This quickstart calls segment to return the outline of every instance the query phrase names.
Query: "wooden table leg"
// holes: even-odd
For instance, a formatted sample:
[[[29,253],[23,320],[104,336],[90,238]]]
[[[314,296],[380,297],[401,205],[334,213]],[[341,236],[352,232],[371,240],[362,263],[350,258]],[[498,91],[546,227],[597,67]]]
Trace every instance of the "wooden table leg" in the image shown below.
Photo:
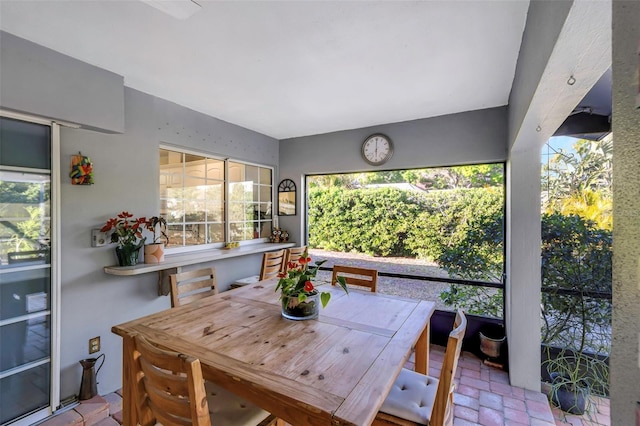
[[[429,352],[430,330],[430,323],[427,323],[416,344],[415,351],[415,371],[422,374],[428,375],[429,365]]]
[[[136,425],[137,423],[136,407],[134,399],[134,393],[133,389],[134,383],[132,364],[133,360],[134,344],[132,336],[127,335],[123,337],[123,342],[122,389],[122,395],[123,399],[122,404],[122,417],[124,425]]]

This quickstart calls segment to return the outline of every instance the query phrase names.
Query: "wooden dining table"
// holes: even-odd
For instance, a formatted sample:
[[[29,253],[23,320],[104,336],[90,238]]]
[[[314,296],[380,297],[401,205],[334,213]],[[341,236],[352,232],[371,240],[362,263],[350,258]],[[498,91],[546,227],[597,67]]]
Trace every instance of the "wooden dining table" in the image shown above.
[[[370,425],[401,369],[415,350],[415,371],[427,374],[428,365],[429,320],[435,308],[435,303],[357,290],[345,294],[341,288],[328,285],[319,286],[319,290],[331,292],[331,299],[326,308],[322,308],[317,319],[298,321],[282,318],[278,292],[274,293],[277,278],[235,289],[112,327],[112,331],[123,338],[123,425],[135,425],[137,420],[133,392],[133,336],[139,334],[168,349],[200,358],[204,379],[214,382],[295,426],[310,425]]]

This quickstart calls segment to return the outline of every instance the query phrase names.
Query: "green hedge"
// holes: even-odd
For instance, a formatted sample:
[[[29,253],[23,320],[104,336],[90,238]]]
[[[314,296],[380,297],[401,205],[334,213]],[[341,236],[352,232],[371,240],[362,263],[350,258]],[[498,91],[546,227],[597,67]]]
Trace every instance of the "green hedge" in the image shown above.
[[[312,188],[309,194],[309,247],[336,251],[365,253],[376,256],[392,256],[419,257],[438,261],[448,248],[459,246],[475,226],[480,233],[486,223],[497,214],[502,218],[503,200],[502,188],[444,190],[421,193],[391,188],[374,188],[353,190],[340,187],[328,188]],[[498,256],[503,256],[500,248]],[[500,245],[503,238],[500,233]]]

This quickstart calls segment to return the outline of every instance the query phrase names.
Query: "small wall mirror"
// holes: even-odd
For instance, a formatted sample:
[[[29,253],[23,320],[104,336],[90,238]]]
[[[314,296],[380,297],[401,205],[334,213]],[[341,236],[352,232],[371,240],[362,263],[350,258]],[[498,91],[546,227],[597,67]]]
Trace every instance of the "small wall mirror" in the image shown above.
[[[289,216],[296,215],[296,185],[292,180],[288,179],[283,179],[280,183],[278,187],[278,216]]]

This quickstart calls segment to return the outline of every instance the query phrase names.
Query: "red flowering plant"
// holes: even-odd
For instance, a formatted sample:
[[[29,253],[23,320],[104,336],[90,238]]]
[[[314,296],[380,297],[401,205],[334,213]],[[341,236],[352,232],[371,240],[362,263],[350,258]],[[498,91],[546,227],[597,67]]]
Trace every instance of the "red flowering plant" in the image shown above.
[[[102,232],[109,234],[111,243],[118,243],[119,247],[136,246],[141,247],[145,240],[142,236],[142,231],[148,222],[145,217],[133,219],[133,215],[126,211],[123,211],[114,218],[110,218],[100,230]]]
[[[306,250],[296,262],[289,262],[287,272],[278,274],[279,280],[275,291],[281,290],[280,299],[288,305],[288,307],[293,308],[299,304],[305,302],[309,296],[315,295],[319,293],[312,281],[315,278],[319,268],[326,260],[315,262],[315,266],[310,266],[311,260]],[[320,292],[320,298],[323,308],[327,305],[332,295],[328,292]],[[338,284],[348,293],[346,281],[343,277],[337,277]]]

